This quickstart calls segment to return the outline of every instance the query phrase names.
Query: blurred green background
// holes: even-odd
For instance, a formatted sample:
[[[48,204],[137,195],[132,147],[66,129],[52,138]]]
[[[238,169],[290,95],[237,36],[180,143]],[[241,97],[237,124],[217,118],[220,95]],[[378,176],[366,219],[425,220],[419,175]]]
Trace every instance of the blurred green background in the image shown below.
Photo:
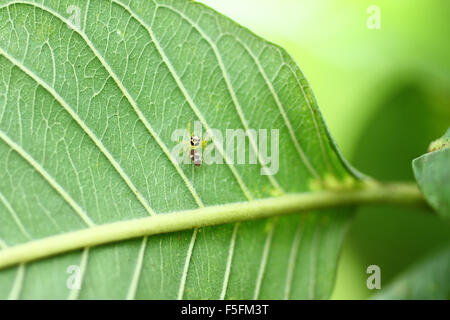
[[[413,180],[411,160],[425,152],[429,142],[441,136],[450,124],[450,1],[446,0],[313,0],[201,0],[261,36],[286,48],[297,62],[310,82],[330,131],[346,158],[361,171],[383,181]],[[375,293],[366,288],[366,267],[373,264],[381,266],[382,289],[410,266],[450,241],[450,224],[419,211],[385,207],[387,208],[360,208],[348,234],[337,271],[338,275],[333,299],[364,299]],[[366,11],[372,4],[380,9],[380,29],[369,29],[366,22],[372,15]]]

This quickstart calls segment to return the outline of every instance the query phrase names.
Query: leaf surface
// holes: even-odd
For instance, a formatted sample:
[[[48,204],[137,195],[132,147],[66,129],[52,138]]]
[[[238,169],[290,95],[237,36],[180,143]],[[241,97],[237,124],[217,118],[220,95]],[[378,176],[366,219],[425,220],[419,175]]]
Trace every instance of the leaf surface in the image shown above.
[[[0,237],[3,252],[25,243],[95,226],[173,212],[237,202],[246,202],[300,192],[307,193],[328,187],[339,188],[358,179],[341,157],[325,126],[308,83],[296,64],[284,50],[264,40],[207,7],[188,1],[106,1],[70,1],[70,9],[64,1],[1,1],[0,8]],[[350,214],[348,209],[340,209],[204,228],[129,240],[67,253],[0,270],[0,298],[32,298],[201,299],[273,299],[328,298],[333,287],[337,257]],[[279,169],[274,176],[260,174],[268,167],[261,164],[232,164],[195,166],[176,162],[170,150],[178,143],[170,138],[174,130],[186,128],[189,122],[198,120],[204,129],[273,129],[279,129]],[[78,271],[81,287],[72,286],[73,267]]]

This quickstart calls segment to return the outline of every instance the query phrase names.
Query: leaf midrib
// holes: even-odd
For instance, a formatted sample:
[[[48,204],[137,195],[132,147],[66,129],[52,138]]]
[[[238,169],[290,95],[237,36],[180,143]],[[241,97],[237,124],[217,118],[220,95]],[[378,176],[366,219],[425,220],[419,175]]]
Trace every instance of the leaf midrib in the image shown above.
[[[32,241],[12,247],[8,247],[0,251],[0,269],[9,266],[35,260],[65,252],[139,237],[224,224],[279,216],[296,213],[366,204],[398,204],[425,207],[426,203],[418,187],[414,184],[380,184],[368,183],[363,187],[339,191],[322,191],[303,193],[295,193],[273,198],[260,199],[246,202],[239,202],[168,213],[142,218],[116,222],[100,225]]]

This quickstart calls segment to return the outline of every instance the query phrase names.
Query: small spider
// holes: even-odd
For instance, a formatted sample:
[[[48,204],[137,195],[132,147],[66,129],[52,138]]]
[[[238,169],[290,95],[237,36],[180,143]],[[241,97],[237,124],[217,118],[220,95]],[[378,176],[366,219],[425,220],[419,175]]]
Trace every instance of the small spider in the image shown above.
[[[202,163],[202,151],[207,145],[209,141],[209,138],[205,140],[203,140],[198,136],[191,132],[190,127],[190,121],[188,124],[188,128],[187,130],[190,137],[190,142],[189,140],[190,148],[190,154],[189,152],[191,162],[195,165],[195,166],[200,167]]]

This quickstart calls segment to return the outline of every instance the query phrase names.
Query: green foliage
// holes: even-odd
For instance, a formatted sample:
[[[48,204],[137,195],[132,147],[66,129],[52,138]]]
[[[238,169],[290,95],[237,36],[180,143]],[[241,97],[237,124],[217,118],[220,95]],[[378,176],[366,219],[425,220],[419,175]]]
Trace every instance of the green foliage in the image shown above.
[[[276,199],[282,208],[285,195],[296,196],[300,192],[305,201],[327,189],[336,196],[355,189],[365,199],[360,176],[341,156],[322,118],[309,84],[292,58],[282,49],[256,36],[251,32],[205,6],[186,0],[125,1],[121,0],[71,1],[70,5],[60,1],[9,0],[0,4],[0,242],[0,269],[8,253],[23,252],[15,257],[19,264],[0,270],[0,298],[141,299],[326,299],[333,290],[339,252],[353,208],[328,209],[284,217],[234,223],[199,228],[194,224],[184,231],[140,237],[129,235],[130,240],[109,239],[110,244],[75,250],[37,260],[27,251],[15,250],[25,247],[45,251],[39,244],[42,239],[56,244],[59,236],[76,234],[105,226],[122,226],[139,218],[159,216],[170,213],[186,214],[186,210],[222,208],[231,205],[237,211],[254,210],[259,199]],[[199,121],[204,131],[213,127],[223,133],[227,129],[279,129],[280,166],[275,176],[261,175],[268,169],[259,156],[257,164],[194,165],[177,163],[170,151],[178,142],[171,137],[175,129],[184,129],[191,121]],[[75,266],[82,282],[80,289],[69,286]],[[411,202],[424,203],[416,187]],[[83,246],[87,246],[82,237],[74,237]],[[246,150],[256,148],[250,139]],[[211,144],[218,143],[213,135]]]

